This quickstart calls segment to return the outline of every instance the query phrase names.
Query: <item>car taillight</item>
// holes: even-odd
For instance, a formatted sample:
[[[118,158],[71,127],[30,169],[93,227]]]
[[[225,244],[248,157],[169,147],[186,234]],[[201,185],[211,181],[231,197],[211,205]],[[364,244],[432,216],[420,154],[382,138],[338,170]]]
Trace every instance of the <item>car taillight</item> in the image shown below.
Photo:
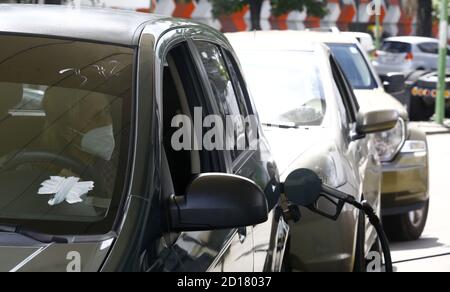
[[[407,53],[407,54],[405,58],[405,60],[410,61],[412,61],[414,58],[414,56],[412,52],[411,52]]]

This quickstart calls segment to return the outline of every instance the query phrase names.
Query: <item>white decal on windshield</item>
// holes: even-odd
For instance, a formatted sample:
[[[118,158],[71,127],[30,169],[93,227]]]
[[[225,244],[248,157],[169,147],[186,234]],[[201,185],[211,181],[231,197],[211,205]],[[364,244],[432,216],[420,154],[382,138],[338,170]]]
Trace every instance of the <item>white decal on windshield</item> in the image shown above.
[[[79,182],[80,178],[72,177],[67,178],[63,177],[55,176],[51,176],[50,180],[47,180],[42,183],[38,193],[40,195],[50,195],[54,194],[54,197],[47,203],[52,206],[60,204],[65,201],[70,204],[80,203],[83,202],[82,196],[83,196],[94,189],[94,182],[91,181],[87,182]]]
[[[80,86],[84,86],[87,83],[88,79],[85,75],[82,74],[80,69],[76,68],[66,68],[68,69],[63,69],[59,71],[60,76],[61,75],[65,74],[69,72],[80,78],[81,80]]]

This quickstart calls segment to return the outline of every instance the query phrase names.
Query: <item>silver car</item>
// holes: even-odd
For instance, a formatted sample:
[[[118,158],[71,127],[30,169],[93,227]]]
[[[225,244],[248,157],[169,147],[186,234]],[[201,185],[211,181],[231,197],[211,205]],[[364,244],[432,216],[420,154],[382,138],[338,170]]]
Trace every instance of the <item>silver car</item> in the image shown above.
[[[439,45],[439,41],[433,38],[415,37],[393,37],[385,40],[380,51],[377,52],[377,56],[373,63],[379,75],[384,75],[393,72],[409,72],[417,70],[436,70],[438,65]],[[448,57],[447,65],[450,66],[450,58]]]
[[[283,182],[292,171],[301,168],[307,168],[316,172],[328,186],[333,187],[350,194],[358,201],[364,199],[371,203],[379,213],[380,206],[381,177],[382,173],[372,136],[360,133],[358,124],[370,113],[361,111],[349,84],[329,49],[322,45],[308,42],[301,38],[302,32],[274,32],[236,33],[227,35],[242,63],[249,87],[264,126],[264,132],[269,142]],[[372,227],[366,224],[364,217],[351,207],[345,207],[337,221],[328,220],[304,208],[300,209],[303,217],[299,223],[291,224],[289,259],[289,265],[293,270],[308,271],[364,271],[364,260],[376,242],[376,234]],[[335,214],[334,202],[318,202],[319,208],[327,210],[327,214]],[[393,119],[386,121],[394,126],[399,115],[395,112]]]

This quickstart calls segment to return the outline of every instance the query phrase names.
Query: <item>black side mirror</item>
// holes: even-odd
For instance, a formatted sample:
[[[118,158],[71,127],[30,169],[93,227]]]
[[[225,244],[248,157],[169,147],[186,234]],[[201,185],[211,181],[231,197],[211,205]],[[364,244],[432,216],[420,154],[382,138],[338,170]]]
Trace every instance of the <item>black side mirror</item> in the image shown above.
[[[335,193],[336,191],[326,187],[322,183],[322,181],[314,171],[307,169],[298,169],[291,173],[286,179],[284,185],[284,193],[291,202],[297,205],[307,208],[313,212],[333,220],[337,220],[341,213],[346,202],[326,194],[331,191]]]
[[[400,73],[388,73],[388,74],[381,76],[380,75],[384,87],[386,92],[392,94],[397,94],[402,93],[405,89],[405,84],[406,80],[404,74]]]
[[[185,196],[171,196],[169,204],[172,230],[177,231],[196,231],[211,230],[244,227],[259,224],[268,220],[268,204],[265,194],[258,185],[252,181],[242,177],[226,174],[214,174],[201,175],[193,181],[187,191]]]

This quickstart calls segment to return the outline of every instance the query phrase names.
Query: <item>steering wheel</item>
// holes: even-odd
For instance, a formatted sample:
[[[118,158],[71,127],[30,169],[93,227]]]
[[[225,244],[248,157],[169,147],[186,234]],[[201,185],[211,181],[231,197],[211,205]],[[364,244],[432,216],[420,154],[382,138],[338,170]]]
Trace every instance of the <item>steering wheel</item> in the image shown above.
[[[13,158],[10,159],[2,168],[2,170],[10,171],[16,169],[18,166],[31,163],[47,163],[60,166],[65,169],[71,170],[73,172],[77,174],[82,175],[84,180],[89,181],[94,181],[97,190],[104,190],[101,178],[97,173],[91,166],[87,166],[80,162],[72,158],[64,156],[54,153],[46,151],[33,151],[25,150],[20,152],[12,154]]]

